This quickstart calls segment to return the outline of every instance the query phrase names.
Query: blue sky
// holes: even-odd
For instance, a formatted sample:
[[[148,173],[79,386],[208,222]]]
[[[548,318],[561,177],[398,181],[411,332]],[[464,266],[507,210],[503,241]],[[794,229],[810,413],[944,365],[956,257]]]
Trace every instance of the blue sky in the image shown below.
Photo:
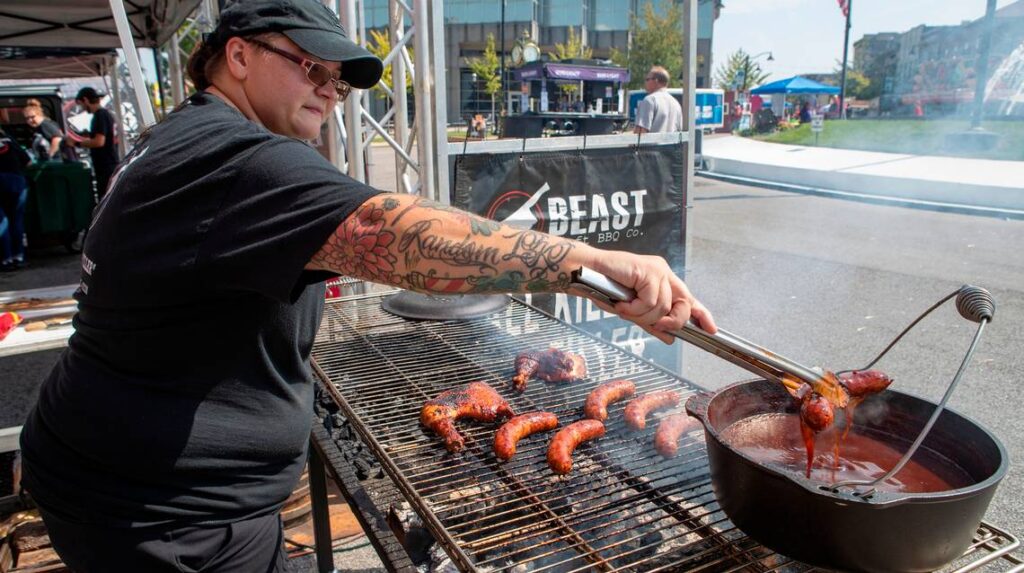
[[[713,46],[713,63],[715,70],[735,50],[742,48],[751,55],[770,50],[776,60],[767,63],[764,56],[758,59],[764,69],[772,74],[771,79],[780,79],[802,73],[824,73],[832,71],[835,61],[842,59],[844,20],[836,0],[725,0],[721,15],[715,24]],[[852,24],[850,38],[850,60],[852,64],[854,41],[865,34],[881,32],[903,32],[920,24],[935,25],[950,25],[984,16],[986,0],[853,0]],[[1015,0],[997,0],[997,8],[1010,4]]]

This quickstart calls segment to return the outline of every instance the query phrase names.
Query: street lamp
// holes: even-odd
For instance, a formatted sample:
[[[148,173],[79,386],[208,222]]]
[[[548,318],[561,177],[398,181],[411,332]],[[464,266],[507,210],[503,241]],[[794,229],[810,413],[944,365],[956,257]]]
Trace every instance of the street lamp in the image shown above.
[[[747,55],[744,67],[739,72],[739,78],[734,78],[734,82],[738,91],[746,91],[741,89],[745,85],[746,79],[746,74],[755,60],[763,56],[767,55],[766,61],[775,61],[771,51],[765,51],[752,56]]]

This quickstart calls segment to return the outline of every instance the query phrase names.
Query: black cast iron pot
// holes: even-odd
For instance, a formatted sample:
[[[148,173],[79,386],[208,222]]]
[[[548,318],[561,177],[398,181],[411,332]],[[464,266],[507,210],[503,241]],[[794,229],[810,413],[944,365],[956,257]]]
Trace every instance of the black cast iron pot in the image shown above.
[[[716,392],[694,395],[686,402],[686,411],[704,424],[713,489],[722,508],[735,525],[752,538],[778,553],[817,566],[844,571],[889,572],[924,572],[937,570],[960,556],[968,546],[1008,465],[1005,449],[993,435],[964,416],[945,409],[922,445],[960,467],[973,478],[973,486],[933,493],[906,493],[876,492],[868,498],[856,497],[848,488],[836,493],[819,481],[806,480],[803,475],[762,464],[723,443],[720,433],[734,421],[760,414],[778,412],[798,412],[798,406],[781,385],[764,380],[738,382]],[[903,452],[916,437],[935,407],[932,403],[892,390],[871,397],[858,408],[853,431],[905,440]]]

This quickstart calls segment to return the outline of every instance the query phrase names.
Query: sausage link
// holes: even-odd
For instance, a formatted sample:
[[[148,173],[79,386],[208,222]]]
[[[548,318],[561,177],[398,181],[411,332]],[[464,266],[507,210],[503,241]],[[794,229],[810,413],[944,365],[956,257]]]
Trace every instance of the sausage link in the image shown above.
[[[680,396],[678,392],[669,390],[654,392],[637,397],[628,404],[625,409],[625,417],[627,426],[634,430],[643,430],[646,426],[646,417],[649,412],[674,407],[680,402]]]
[[[497,457],[502,460],[507,460],[515,455],[518,441],[523,438],[538,432],[553,430],[558,426],[558,418],[554,413],[535,411],[516,416],[506,422],[497,430],[494,440],[494,450]]]
[[[678,439],[682,434],[687,433],[700,427],[700,422],[686,414],[682,413],[678,413],[667,416],[661,420],[654,436],[654,445],[657,452],[667,458],[674,457],[678,451]]]
[[[628,380],[615,380],[596,387],[587,397],[584,407],[584,414],[587,418],[604,422],[608,418],[607,406],[611,404],[633,396],[636,390],[634,382]]]
[[[878,370],[863,370],[845,373],[839,376],[840,382],[847,390],[851,397],[864,397],[868,395],[878,393],[884,390],[892,383],[892,379],[884,373]]]
[[[801,406],[800,414],[801,418],[812,431],[819,432],[831,426],[834,421],[834,410],[830,401],[819,394],[815,393],[805,398]]]
[[[575,449],[584,442],[601,437],[605,434],[605,428],[602,422],[595,420],[585,419],[569,425],[558,431],[552,439],[549,446],[547,454],[548,464],[556,474],[564,475],[570,472],[573,464],[572,455]]]

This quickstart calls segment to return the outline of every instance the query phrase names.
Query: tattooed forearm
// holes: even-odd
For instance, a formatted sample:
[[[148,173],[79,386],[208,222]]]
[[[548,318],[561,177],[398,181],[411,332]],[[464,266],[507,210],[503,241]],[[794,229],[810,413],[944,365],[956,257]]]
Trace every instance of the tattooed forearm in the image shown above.
[[[501,250],[496,246],[488,246],[477,243],[468,236],[458,241],[452,240],[431,230],[437,221],[428,219],[416,222],[403,234],[398,246],[398,252],[405,255],[407,264],[411,262],[413,255],[417,255],[420,259],[443,262],[453,266],[462,266],[475,267],[481,272],[495,270],[500,261]]]
[[[518,259],[529,269],[532,277],[539,277],[548,272],[556,272],[560,270],[560,266],[573,248],[573,243],[565,241],[560,241],[548,235],[531,231],[522,231],[504,236],[515,241],[512,250],[501,258],[505,261]]]
[[[418,197],[393,194],[371,198],[343,223],[310,262],[308,268],[328,269],[350,276],[421,291],[436,292],[540,292],[563,291],[569,287],[571,269],[594,261],[596,250],[574,241],[529,230],[523,231]]]

